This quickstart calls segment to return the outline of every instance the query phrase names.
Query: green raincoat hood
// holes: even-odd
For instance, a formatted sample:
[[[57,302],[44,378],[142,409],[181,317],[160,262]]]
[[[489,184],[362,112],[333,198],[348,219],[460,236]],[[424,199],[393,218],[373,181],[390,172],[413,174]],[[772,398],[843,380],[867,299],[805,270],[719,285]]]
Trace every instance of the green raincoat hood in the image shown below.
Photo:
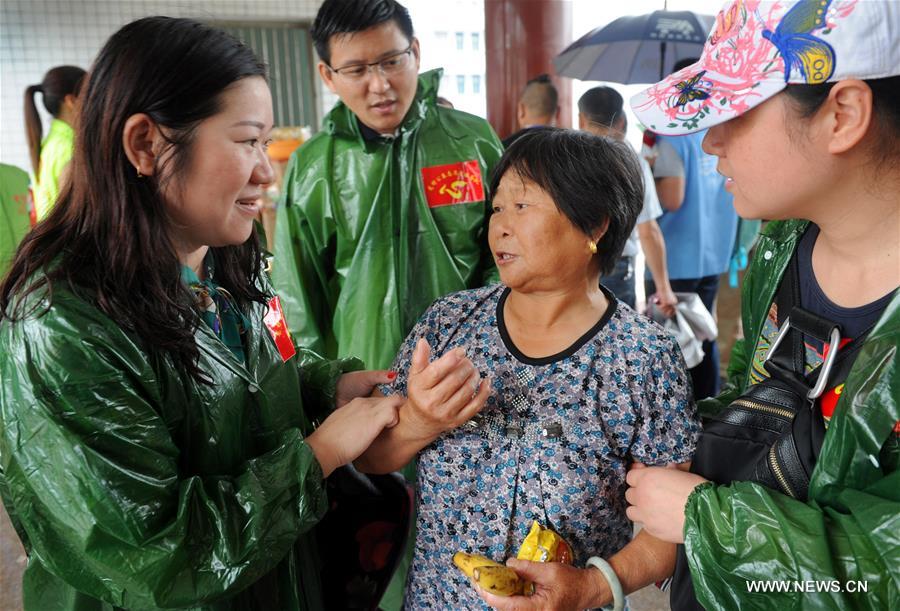
[[[417,129],[430,111],[436,104],[437,95],[444,69],[438,68],[419,74],[417,89],[409,109],[400,126],[399,131],[413,131]],[[323,122],[323,131],[335,136],[363,138],[360,129],[358,118],[343,101],[339,101],[335,106],[326,116]]]

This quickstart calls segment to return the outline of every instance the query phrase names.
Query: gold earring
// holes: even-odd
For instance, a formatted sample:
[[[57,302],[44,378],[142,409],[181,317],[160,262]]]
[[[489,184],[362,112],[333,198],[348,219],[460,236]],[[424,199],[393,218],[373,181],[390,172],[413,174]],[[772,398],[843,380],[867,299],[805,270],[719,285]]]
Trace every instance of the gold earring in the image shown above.
[[[589,249],[592,254],[596,254],[597,252],[597,244],[593,241],[589,241],[588,246],[589,244]]]
[[[139,168],[136,168],[136,174],[138,179],[142,178],[143,176]]]

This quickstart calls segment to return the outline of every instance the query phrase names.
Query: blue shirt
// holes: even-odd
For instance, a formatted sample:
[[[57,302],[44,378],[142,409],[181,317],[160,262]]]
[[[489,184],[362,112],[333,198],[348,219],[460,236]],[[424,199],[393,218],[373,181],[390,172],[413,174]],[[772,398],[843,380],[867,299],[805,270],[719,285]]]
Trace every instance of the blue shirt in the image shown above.
[[[689,135],[676,137],[659,136],[658,141],[662,148],[669,144],[683,162],[685,183],[685,196],[681,207],[675,212],[665,211],[657,220],[665,239],[669,277],[674,280],[681,279],[692,279],[721,274],[727,270],[735,242],[738,217],[732,205],[732,197],[724,188],[724,177],[716,172],[717,158],[704,152],[701,147],[706,130]],[[666,175],[656,172],[656,179]]]

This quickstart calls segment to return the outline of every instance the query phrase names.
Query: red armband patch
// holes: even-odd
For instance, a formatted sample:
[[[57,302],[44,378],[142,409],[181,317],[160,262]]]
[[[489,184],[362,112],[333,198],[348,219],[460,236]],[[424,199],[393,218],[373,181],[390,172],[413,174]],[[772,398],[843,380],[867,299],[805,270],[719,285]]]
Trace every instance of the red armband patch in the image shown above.
[[[484,201],[484,189],[480,166],[476,160],[461,162],[425,168],[421,169],[426,200],[430,208],[463,203]]]
[[[264,322],[281,356],[284,363],[295,355],[296,351],[283,315],[282,307],[278,296],[273,296],[268,303],[268,310],[264,318]]]

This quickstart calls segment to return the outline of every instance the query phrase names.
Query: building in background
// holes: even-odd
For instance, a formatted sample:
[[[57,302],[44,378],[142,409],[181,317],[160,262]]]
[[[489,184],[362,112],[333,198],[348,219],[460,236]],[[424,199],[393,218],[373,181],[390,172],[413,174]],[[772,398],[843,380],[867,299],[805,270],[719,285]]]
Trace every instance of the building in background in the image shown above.
[[[409,9],[415,30],[422,51],[421,70],[443,67],[444,71],[439,94],[451,101],[457,109],[486,118],[484,19],[484,0],[398,0]]]

